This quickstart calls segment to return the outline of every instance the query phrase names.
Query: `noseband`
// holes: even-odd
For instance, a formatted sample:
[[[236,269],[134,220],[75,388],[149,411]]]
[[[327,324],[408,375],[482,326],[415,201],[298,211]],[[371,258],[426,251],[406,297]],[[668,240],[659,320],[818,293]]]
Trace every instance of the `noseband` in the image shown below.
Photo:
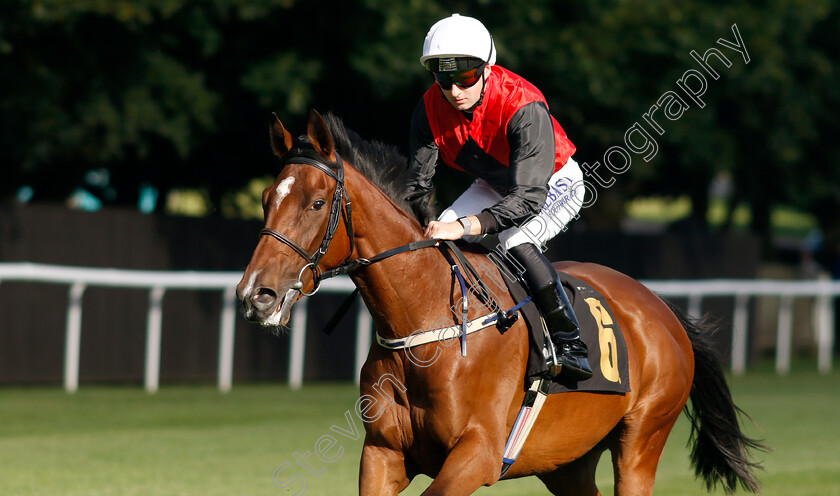
[[[340,217],[344,217],[347,232],[350,242],[350,251],[347,258],[349,259],[354,250],[354,239],[351,212],[351,204],[344,185],[344,167],[342,159],[336,151],[336,164],[335,169],[320,161],[306,156],[295,156],[284,160],[284,164],[294,163],[314,166],[335,180],[336,184],[331,206],[329,219],[326,232],[318,250],[311,254],[304,248],[284,234],[274,229],[264,227],[260,232],[261,236],[268,235],[287,245],[308,262],[302,269],[298,276],[298,280],[291,286],[305,296],[313,295],[319,290],[322,277],[322,273],[318,264],[327,251],[332,240],[337,230]],[[312,291],[308,293],[302,291],[303,286],[302,275],[306,269],[312,270],[314,286]]]

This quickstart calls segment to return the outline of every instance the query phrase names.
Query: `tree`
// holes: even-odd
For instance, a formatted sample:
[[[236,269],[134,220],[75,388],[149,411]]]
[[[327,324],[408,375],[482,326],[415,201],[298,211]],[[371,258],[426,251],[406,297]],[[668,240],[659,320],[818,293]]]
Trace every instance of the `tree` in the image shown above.
[[[590,165],[611,161],[613,185],[598,188],[598,199],[582,216],[592,227],[617,228],[625,201],[637,195],[690,195],[693,222],[705,228],[709,183],[719,173],[728,172],[733,179],[732,211],[740,201],[751,205],[753,230],[769,240],[772,207],[787,204],[813,211],[825,232],[840,241],[838,150],[833,134],[837,127],[838,4],[833,0],[722,3],[710,0],[675,3],[662,0],[582,1],[572,2],[479,0],[459,2],[366,0],[323,2],[213,0],[205,2],[146,0],[95,1],[23,0],[0,5],[0,70],[13,76],[0,79],[0,134],[5,174],[0,197],[9,199],[23,183],[33,186],[36,201],[61,201],[93,171],[105,170],[110,189],[98,193],[110,204],[134,204],[140,184],[151,183],[163,193],[184,186],[204,191],[214,208],[254,178],[276,173],[265,139],[266,124],[272,110],[293,127],[301,128],[310,108],[338,113],[360,135],[406,147],[409,117],[431,80],[418,63],[424,35],[433,22],[454,12],[481,18],[495,36],[499,63],[527,77],[545,93],[553,112],[578,148],[577,160]],[[445,202],[463,189],[464,176],[441,170],[438,190]],[[687,106],[674,118],[664,118],[662,98],[670,92],[681,97]],[[706,90],[694,100],[679,84],[699,84],[687,71],[704,75]],[[635,145],[643,144],[643,129],[654,149],[634,150],[624,137],[635,128]],[[735,41],[734,25],[746,46],[743,54],[717,40]],[[658,105],[657,128],[646,116]],[[604,155],[619,145],[627,154]],[[726,61],[707,53],[716,48]]]

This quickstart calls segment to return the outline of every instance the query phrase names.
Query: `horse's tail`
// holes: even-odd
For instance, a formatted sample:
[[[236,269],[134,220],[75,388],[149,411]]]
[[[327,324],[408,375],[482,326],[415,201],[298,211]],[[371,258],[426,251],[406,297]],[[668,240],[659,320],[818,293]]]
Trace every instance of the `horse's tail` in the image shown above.
[[[707,318],[693,319],[666,299],[668,305],[686,330],[693,349],[695,364],[694,377],[690,394],[691,406],[686,405],[685,412],[692,425],[689,443],[691,447],[691,461],[697,477],[703,479],[708,490],[713,489],[719,481],[727,493],[733,493],[739,483],[744,489],[754,493],[759,491],[760,485],[753,472],[761,468],[760,464],[749,460],[749,451],[755,449],[765,451],[769,449],[759,442],[744,435],[739,426],[738,413],[747,415],[734,404],[720,363],[712,348],[711,336],[718,326]]]

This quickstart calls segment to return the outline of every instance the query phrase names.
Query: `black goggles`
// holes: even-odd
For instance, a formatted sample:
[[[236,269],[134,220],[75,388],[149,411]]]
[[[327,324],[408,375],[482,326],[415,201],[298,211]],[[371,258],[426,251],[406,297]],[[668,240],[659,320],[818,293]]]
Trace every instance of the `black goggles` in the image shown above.
[[[463,89],[467,89],[477,84],[483,74],[486,63],[476,67],[462,71],[456,72],[431,72],[436,83],[444,90],[450,90],[453,84]]]

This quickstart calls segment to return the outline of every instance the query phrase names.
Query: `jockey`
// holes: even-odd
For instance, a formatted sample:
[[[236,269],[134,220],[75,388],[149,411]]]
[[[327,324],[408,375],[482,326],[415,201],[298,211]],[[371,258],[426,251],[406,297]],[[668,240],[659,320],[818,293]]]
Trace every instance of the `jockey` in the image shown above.
[[[430,196],[433,190],[432,179],[438,161],[478,177],[471,186],[435,220],[430,221],[424,230],[427,237],[454,240],[463,237],[498,233],[500,246],[525,269],[522,275],[549,328],[554,351],[549,361],[549,374],[583,381],[592,375],[587,359],[588,350],[580,338],[579,324],[555,270],[542,252],[546,242],[565,228],[566,223],[576,216],[583,202],[583,174],[571,156],[576,149],[549,111],[545,98],[537,88],[523,78],[495,64],[496,52],[491,35],[481,22],[473,18],[454,14],[433,24],[426,37],[420,62],[433,76],[434,82],[417,105],[411,121],[409,199]]]

